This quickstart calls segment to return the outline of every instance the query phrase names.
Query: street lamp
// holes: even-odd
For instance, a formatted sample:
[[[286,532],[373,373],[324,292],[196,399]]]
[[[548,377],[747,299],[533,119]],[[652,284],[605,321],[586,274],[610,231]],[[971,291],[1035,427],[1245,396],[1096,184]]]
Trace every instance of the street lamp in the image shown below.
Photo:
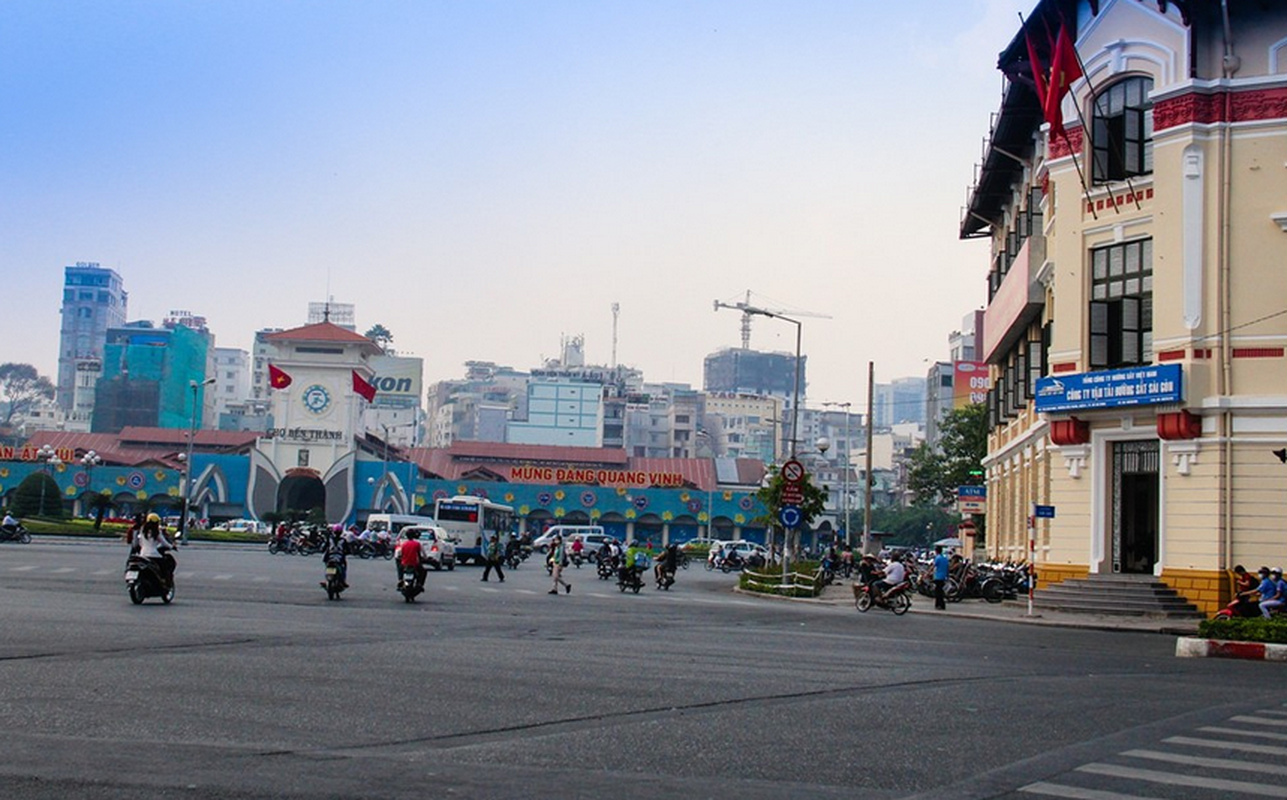
[[[182,512],[179,524],[179,531],[176,539],[181,543],[187,544],[187,527],[191,501],[191,475],[194,441],[198,423],[198,396],[201,389],[205,386],[213,384],[217,378],[211,377],[202,381],[190,380],[189,384],[192,394],[192,403],[191,420],[186,452],[183,462],[184,467],[182,485]]]
[[[92,469],[102,463],[102,459],[92,448],[81,457],[80,462],[83,468],[86,477],[85,482],[85,490],[92,493]]]
[[[49,479],[53,481],[52,470],[63,463],[53,447],[46,444],[37,450],[37,456],[45,465],[43,470]],[[39,516],[46,517],[46,491],[48,481],[41,481],[41,490]]]
[[[842,515],[845,532],[845,543],[847,548],[852,546],[848,510],[848,482],[850,467],[851,441],[850,436],[850,423],[851,415],[849,411],[852,404],[847,402],[825,402],[821,404],[825,407],[839,407],[844,409],[845,417],[844,452],[841,503]]]

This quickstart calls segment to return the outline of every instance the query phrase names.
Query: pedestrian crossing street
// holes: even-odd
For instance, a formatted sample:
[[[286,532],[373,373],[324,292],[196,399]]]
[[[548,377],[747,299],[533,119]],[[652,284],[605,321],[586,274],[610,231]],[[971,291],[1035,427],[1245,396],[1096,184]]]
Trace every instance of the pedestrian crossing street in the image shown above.
[[[1287,703],[1282,708],[1264,709],[1231,717],[1220,724],[1199,727],[1182,735],[1171,736],[1150,747],[1125,750],[1103,760],[1084,764],[1049,780],[1034,782],[1018,789],[1023,796],[1066,798],[1077,800],[1205,800],[1209,798],[1287,798]]]

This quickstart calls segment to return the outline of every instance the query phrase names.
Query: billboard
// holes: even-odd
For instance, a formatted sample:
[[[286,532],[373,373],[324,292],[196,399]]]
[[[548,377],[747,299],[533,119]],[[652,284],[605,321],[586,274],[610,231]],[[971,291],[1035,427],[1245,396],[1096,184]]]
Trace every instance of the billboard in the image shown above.
[[[1180,365],[1168,364],[1045,377],[1039,379],[1036,386],[1035,408],[1037,412],[1045,413],[1134,406],[1178,403],[1183,401],[1182,370]]]
[[[972,404],[985,403],[990,382],[987,362],[969,361],[954,361],[953,366],[953,409],[959,409]]]
[[[369,362],[375,374],[371,382],[377,391],[376,398],[371,405],[376,408],[407,408],[420,406],[423,380],[423,359],[414,357],[405,357],[381,355],[371,357]]]

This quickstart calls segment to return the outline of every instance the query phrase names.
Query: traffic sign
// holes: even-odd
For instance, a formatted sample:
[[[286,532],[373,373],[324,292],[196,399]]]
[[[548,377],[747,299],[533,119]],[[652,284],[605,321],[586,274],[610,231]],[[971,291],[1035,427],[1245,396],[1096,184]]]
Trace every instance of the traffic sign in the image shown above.
[[[789,484],[795,484],[801,482],[805,475],[805,469],[803,464],[799,461],[795,459],[791,459],[783,464],[782,471],[782,476],[785,482]]]
[[[793,505],[785,505],[780,508],[779,515],[779,520],[782,525],[787,528],[795,528],[799,526],[802,520],[802,513],[800,507]]]
[[[779,502],[784,505],[802,505],[804,501],[804,494],[802,485],[789,483],[783,485]]]

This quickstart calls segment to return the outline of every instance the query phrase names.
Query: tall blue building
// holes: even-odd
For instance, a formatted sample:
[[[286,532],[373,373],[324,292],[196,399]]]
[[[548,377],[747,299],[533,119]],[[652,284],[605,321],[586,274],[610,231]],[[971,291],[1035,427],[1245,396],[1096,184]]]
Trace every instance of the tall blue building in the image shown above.
[[[56,400],[65,412],[72,413],[78,371],[97,374],[102,357],[108,329],[125,325],[128,294],[124,291],[121,276],[111,269],[101,267],[97,262],[79,262],[73,266],[65,267],[64,287],[62,307]]]
[[[126,427],[187,428],[191,423],[195,400],[199,420],[204,397],[208,344],[206,336],[183,325],[158,329],[146,321],[114,329],[108,332],[104,349],[103,370],[98,382],[91,430],[96,433],[115,433]],[[195,392],[191,388],[194,381],[198,385]]]

